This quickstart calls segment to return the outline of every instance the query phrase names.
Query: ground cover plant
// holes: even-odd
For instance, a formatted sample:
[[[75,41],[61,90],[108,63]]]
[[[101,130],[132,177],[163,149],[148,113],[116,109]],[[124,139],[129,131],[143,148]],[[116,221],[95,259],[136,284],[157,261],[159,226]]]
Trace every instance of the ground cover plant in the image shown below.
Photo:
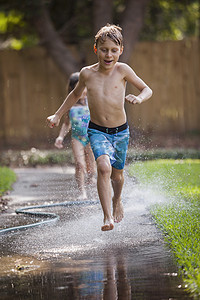
[[[34,167],[46,165],[56,165],[73,164],[74,161],[71,148],[65,148],[62,150],[54,149],[44,150],[33,148],[27,150],[12,150],[2,151],[0,155],[0,165],[11,167]],[[162,148],[158,149],[145,150],[137,149],[129,147],[126,160],[127,164],[131,163],[131,162],[136,160],[142,161],[160,159],[184,159],[188,158],[195,159],[200,159],[200,150],[196,149],[186,149],[182,148],[166,149]]]
[[[6,167],[0,167],[0,197],[7,191],[11,189],[12,185],[16,180],[16,174],[10,169]]]
[[[150,210],[157,225],[162,231],[166,240],[173,252],[180,270],[180,274],[182,274],[185,288],[193,295],[195,299],[199,299],[200,295],[200,224],[200,160],[174,160],[158,160],[142,162],[137,162],[131,165],[129,169],[129,175],[136,176],[141,184],[150,185],[158,191],[165,194],[167,200],[166,202],[153,205]]]

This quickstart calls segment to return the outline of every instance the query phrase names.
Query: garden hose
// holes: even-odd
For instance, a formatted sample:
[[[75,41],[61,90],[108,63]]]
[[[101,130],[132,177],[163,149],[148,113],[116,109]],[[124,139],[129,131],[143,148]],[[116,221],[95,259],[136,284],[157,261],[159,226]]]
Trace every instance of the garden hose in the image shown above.
[[[39,222],[20,226],[13,227],[2,229],[0,231],[0,235],[2,234],[11,233],[19,230],[23,230],[37,226],[43,225],[48,223],[57,221],[60,217],[58,215],[54,213],[44,212],[29,212],[28,210],[36,209],[53,207],[60,206],[70,207],[73,206],[84,206],[97,204],[100,202],[98,201],[87,200],[83,201],[71,201],[59,203],[50,204],[44,205],[30,206],[17,209],[14,211],[18,214],[24,214],[33,216],[38,217],[48,218],[47,220],[43,220]]]

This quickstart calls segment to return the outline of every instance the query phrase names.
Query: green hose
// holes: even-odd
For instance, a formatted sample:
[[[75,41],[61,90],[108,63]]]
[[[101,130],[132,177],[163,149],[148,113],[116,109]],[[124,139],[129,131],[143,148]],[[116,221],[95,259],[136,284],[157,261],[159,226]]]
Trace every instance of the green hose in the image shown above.
[[[18,214],[24,214],[33,216],[37,216],[45,218],[48,218],[48,220],[44,220],[39,222],[26,225],[19,226],[2,229],[0,231],[0,235],[2,235],[8,233],[12,233],[19,230],[23,230],[37,226],[43,225],[52,222],[59,220],[59,216],[58,215],[54,213],[44,212],[29,212],[28,210],[51,207],[62,206],[68,207],[75,206],[84,206],[97,204],[100,202],[98,201],[87,200],[85,201],[73,201],[58,203],[51,204],[45,205],[41,205],[25,207],[17,209],[14,211]]]

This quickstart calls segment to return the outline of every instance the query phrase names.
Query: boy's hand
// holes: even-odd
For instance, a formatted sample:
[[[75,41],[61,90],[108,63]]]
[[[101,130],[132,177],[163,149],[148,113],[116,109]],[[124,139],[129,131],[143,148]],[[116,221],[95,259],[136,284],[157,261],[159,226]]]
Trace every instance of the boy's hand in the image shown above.
[[[54,145],[59,149],[63,148],[63,138],[58,136],[55,141]]]
[[[126,96],[125,99],[127,101],[132,104],[141,104],[142,103],[142,99],[138,96],[134,96],[133,94],[130,94]]]
[[[47,125],[51,128],[55,127],[53,126],[58,126],[60,121],[60,118],[55,114],[50,116],[47,118]]]

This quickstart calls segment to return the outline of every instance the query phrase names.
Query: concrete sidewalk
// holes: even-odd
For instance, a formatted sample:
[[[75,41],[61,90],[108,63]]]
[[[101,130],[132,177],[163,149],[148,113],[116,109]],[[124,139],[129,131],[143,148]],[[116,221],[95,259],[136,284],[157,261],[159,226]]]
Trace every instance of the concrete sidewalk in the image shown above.
[[[0,224],[0,228],[6,228],[15,226],[20,224],[25,217],[24,216],[15,214],[15,210],[19,208],[37,205],[46,205],[59,202],[76,201],[78,194],[78,192],[75,180],[75,171],[74,167],[66,166],[68,167],[61,167],[56,167],[27,168],[19,168],[13,169],[17,176],[17,181],[13,185],[13,190],[9,194],[4,196],[7,203],[7,210],[1,213]],[[91,188],[87,195],[94,198],[94,187],[92,190],[93,196],[91,194]],[[31,217],[26,217],[27,219]]]
[[[75,168],[70,166],[62,167],[57,166],[57,167],[22,168],[13,169],[17,175],[17,180],[13,187],[13,191],[9,194],[8,210],[2,214],[0,224],[2,228],[12,227],[17,225],[22,222],[26,224],[29,216],[25,217],[21,215],[16,215],[15,210],[22,207],[41,205],[46,205],[56,203],[60,203],[68,201],[77,201],[78,192],[75,180]],[[123,221],[116,225],[116,228],[124,228],[125,232],[129,232],[139,239],[141,241],[152,241],[159,239],[160,235],[151,220],[148,210],[149,205],[160,200],[153,194],[152,194],[147,190],[141,190],[141,187],[136,185],[133,179],[127,176],[126,171],[125,172],[125,182],[122,196],[122,200],[124,203],[125,217]],[[98,198],[96,186],[91,187],[87,187],[88,195],[88,200],[96,201]],[[103,216],[100,205],[96,213],[100,223],[98,226],[101,228]],[[80,211],[78,208],[77,213]]]
[[[17,182],[13,186],[13,190],[10,195],[11,199],[9,205],[12,207],[28,205],[34,205],[35,203],[44,204],[48,202],[56,201],[61,202],[66,201],[72,198],[71,190],[75,190],[76,188],[74,177],[75,171],[73,167],[61,167],[52,167],[30,168],[22,168],[14,169],[14,171],[17,175]]]

